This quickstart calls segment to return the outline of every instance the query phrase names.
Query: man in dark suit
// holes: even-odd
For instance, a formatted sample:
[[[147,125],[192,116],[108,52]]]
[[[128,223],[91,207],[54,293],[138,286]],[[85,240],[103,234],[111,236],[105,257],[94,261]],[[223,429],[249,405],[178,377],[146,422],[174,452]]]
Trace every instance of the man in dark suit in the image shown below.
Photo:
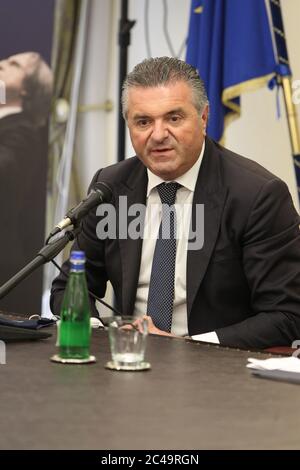
[[[28,52],[15,55],[0,61],[0,79],[5,85],[5,103],[0,104],[0,202],[1,210],[0,253],[1,258],[0,279],[0,286],[4,283],[34,257],[43,243],[44,236],[42,227],[45,215],[45,195],[47,164],[47,130],[45,126],[48,116],[50,105],[52,85],[52,75],[48,66],[38,53]],[[21,313],[40,312],[42,281],[41,272],[37,272],[0,301],[0,309]]]
[[[90,290],[99,296],[104,296],[108,279],[112,283],[119,308],[125,314],[148,315],[151,333],[167,335],[190,336],[196,339],[242,348],[264,348],[276,345],[290,345],[293,340],[300,337],[300,250],[299,217],[293,206],[288,189],[282,181],[254,162],[228,151],[206,137],[208,103],[203,84],[194,68],[179,60],[171,58],[148,59],[136,66],[126,79],[123,89],[123,110],[137,156],[99,171],[92,182],[102,181],[110,185],[113,191],[117,225],[115,233],[108,227],[113,217],[106,220],[100,206],[85,218],[74,248],[85,250],[87,258],[87,277]],[[53,312],[59,313],[67,276],[61,274],[53,283],[51,303]],[[137,202],[146,206],[141,224],[143,237],[133,237],[132,226],[134,211],[129,211]],[[169,239],[174,238],[174,229],[180,235],[188,225],[188,237],[179,235],[176,244],[162,241],[161,228],[166,215],[165,208],[166,204],[171,208],[169,218]],[[124,214],[124,196],[129,210],[127,218]],[[128,233],[124,236],[124,215],[127,221]],[[163,317],[172,313],[170,324]],[[166,202],[168,194],[173,193],[173,199]],[[196,241],[192,241],[190,235],[193,231]],[[200,216],[203,208],[204,219]]]

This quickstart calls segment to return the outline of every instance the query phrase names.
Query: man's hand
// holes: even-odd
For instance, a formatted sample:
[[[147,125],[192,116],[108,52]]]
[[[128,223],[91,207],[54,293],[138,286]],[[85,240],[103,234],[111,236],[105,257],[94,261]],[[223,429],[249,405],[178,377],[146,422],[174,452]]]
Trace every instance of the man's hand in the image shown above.
[[[135,326],[137,326],[140,332],[143,332],[143,328],[141,323],[143,319],[144,320],[147,320],[148,328],[148,333],[150,334],[154,334],[158,335],[175,337],[176,336],[170,333],[159,329],[155,326],[151,317],[146,315],[143,315],[145,316],[136,319],[134,323]]]

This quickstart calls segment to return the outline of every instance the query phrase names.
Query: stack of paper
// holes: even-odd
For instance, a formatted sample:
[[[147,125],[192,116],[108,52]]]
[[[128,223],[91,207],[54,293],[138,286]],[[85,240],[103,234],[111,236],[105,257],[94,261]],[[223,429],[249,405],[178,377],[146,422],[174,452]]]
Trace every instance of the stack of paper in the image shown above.
[[[253,358],[249,358],[248,361],[247,367],[250,368],[252,373],[259,376],[266,378],[278,380],[282,380],[296,383],[300,383],[300,358],[292,356],[291,357],[279,358],[271,358],[264,360],[260,360]]]

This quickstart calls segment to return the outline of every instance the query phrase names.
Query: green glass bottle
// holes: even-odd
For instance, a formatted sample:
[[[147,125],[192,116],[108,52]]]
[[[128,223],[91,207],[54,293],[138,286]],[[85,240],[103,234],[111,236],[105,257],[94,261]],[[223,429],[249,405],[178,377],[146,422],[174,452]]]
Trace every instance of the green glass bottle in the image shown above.
[[[61,315],[59,331],[59,356],[64,359],[88,359],[90,354],[90,338],[91,334],[90,319],[90,306],[85,271],[85,256],[83,251],[72,251],[70,258],[70,271],[61,309]]]

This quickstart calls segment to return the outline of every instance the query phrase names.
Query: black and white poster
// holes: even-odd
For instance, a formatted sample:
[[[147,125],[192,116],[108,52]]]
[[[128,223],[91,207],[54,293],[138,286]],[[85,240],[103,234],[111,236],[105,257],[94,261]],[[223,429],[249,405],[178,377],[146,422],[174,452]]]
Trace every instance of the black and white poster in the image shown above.
[[[0,27],[0,285],[4,284],[7,280],[27,264],[37,253],[44,243],[48,138],[48,123],[52,93],[53,79],[51,68],[51,53],[53,26],[54,0],[1,0]],[[42,289],[42,271],[40,268],[0,301],[0,310],[28,314],[40,312]]]

